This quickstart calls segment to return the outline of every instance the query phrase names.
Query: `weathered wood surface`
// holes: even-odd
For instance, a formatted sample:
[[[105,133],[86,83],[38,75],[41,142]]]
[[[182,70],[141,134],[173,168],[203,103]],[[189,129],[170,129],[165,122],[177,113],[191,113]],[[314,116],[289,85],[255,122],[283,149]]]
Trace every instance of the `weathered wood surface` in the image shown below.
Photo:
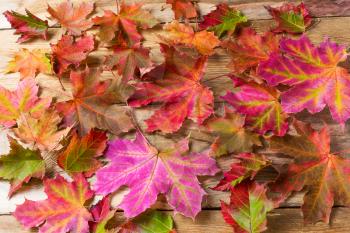
[[[317,43],[327,36],[340,43],[350,45],[350,14],[350,1],[344,0],[333,1],[329,0],[306,0],[305,3],[310,7],[316,23],[307,33],[313,42]],[[350,211],[344,208],[335,208],[331,226],[320,224],[308,226],[303,226],[301,213],[299,208],[302,203],[302,194],[292,196],[281,208],[272,212],[269,216],[269,232],[349,232],[350,224],[347,219],[350,215]],[[228,200],[228,194],[209,189],[216,184],[222,175],[220,174],[214,177],[201,179],[208,195],[203,202],[204,211],[197,217],[195,222],[179,215],[174,216],[177,228],[179,233],[214,232],[232,232],[231,228],[225,224],[219,212],[220,200]],[[20,45],[16,43],[17,36],[13,34],[14,30],[10,29],[6,20],[1,15],[0,20],[0,71],[4,70],[11,55],[21,47],[49,49],[49,43],[55,43],[60,38],[62,31],[58,28],[50,29],[51,38],[50,42],[40,40]],[[221,107],[219,96],[231,89],[231,82],[226,78],[215,78],[227,72],[226,65],[231,58],[222,50],[218,50],[216,55],[210,58],[206,74],[204,80],[205,84],[211,88],[215,94],[216,106]],[[251,0],[234,0],[226,1],[240,9],[252,20],[252,26],[260,32],[267,30],[272,26],[272,21],[263,6],[267,5],[280,5],[283,1],[275,0],[261,0],[257,1]],[[350,140],[348,124],[345,131],[341,131],[339,126],[333,122],[327,110],[312,116],[306,113],[299,114],[300,119],[312,122],[316,127],[321,127],[324,121],[331,126],[333,142],[332,147],[334,151],[342,151],[348,149]],[[23,192],[14,196],[11,200],[7,200],[8,183],[0,181],[0,214],[8,214],[15,209],[15,205],[23,202],[24,198],[33,199],[46,199],[40,185],[29,188]],[[176,140],[191,133],[192,149],[199,151],[208,147],[213,139],[203,127],[198,127],[188,120],[179,132],[171,138]],[[25,7],[41,17],[47,16],[46,9],[46,1],[38,0],[12,0],[0,5],[0,11],[4,11],[9,9],[22,11]],[[132,2],[145,2],[145,8],[150,10],[162,23],[172,20],[173,15],[169,7],[165,4],[165,0],[135,0]],[[60,90],[57,78],[46,75],[39,75],[38,80],[40,85],[48,89],[42,95],[49,96],[55,96],[61,99],[67,98]],[[151,48],[153,58],[159,62],[162,60],[156,42],[157,38],[156,34],[161,32],[161,25],[156,28],[144,32],[146,46]],[[1,215],[0,220],[0,233],[11,232],[29,232],[22,229],[18,223],[10,215]],[[16,87],[19,75],[15,74],[2,74],[0,78],[0,84],[11,89]],[[137,109],[135,113],[137,120],[144,129],[143,120],[149,118],[156,106]],[[208,13],[215,4],[224,1],[216,0],[202,0],[197,4],[202,13]],[[96,14],[100,14],[102,9],[115,9],[114,0],[98,0]],[[150,140],[157,146],[161,147],[174,141],[162,135],[150,136]],[[107,51],[102,48],[93,53],[88,62],[92,65],[98,65]],[[218,160],[219,167],[227,170],[232,160],[229,156]],[[260,176],[261,180],[271,180],[276,175],[271,169],[263,172]],[[154,207],[170,212],[162,197]],[[127,190],[115,195],[113,202],[114,206],[118,204]],[[56,5],[61,0],[47,0],[50,5]],[[111,74],[107,72],[103,74],[105,78],[112,78]],[[68,82],[64,81],[64,85],[69,89]],[[276,159],[276,164],[284,161]],[[349,68],[349,63],[344,64]],[[54,24],[51,20],[50,25]]]
[[[350,222],[347,220],[350,214],[350,210],[346,208],[334,208],[331,226],[323,223],[318,223],[314,225],[303,225],[303,220],[299,210],[300,209],[291,208],[287,209],[277,209],[268,214],[268,229],[265,233],[348,233],[350,228]],[[231,227],[225,223],[219,210],[202,210],[193,222],[192,219],[184,217],[178,214],[174,216],[175,225],[179,233],[231,233],[232,231]],[[9,215],[0,216],[1,221],[0,233],[27,233],[32,232],[22,228],[15,218]],[[122,222],[124,219],[121,213],[117,213],[116,217],[117,221]],[[172,212],[166,211],[170,214]]]

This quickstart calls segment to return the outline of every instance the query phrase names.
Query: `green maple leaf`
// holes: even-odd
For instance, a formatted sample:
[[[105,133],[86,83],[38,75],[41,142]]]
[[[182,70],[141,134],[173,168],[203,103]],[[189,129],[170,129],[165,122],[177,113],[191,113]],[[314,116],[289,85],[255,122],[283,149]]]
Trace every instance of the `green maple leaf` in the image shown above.
[[[23,183],[27,183],[33,177],[38,178],[42,178],[45,173],[45,164],[43,159],[41,156],[39,151],[35,151],[28,149],[26,149],[20,145],[14,140],[10,140],[10,146],[11,150],[9,154],[0,157],[0,177],[7,180],[11,180],[11,187],[9,192],[9,196],[12,196],[12,194],[22,187]]]
[[[241,23],[247,22],[247,17],[243,15],[240,11],[229,7],[227,4],[223,3],[218,5],[217,6],[216,10],[212,11],[208,15],[204,16],[204,20],[200,24],[200,29],[203,30],[207,29],[211,31],[214,31],[216,36],[220,37],[227,33],[228,35],[232,34],[235,30],[237,25]]]
[[[117,233],[125,233],[129,232],[142,233],[173,233],[174,227],[173,220],[171,216],[167,214],[159,212],[160,211],[149,211],[122,225],[121,230]]]

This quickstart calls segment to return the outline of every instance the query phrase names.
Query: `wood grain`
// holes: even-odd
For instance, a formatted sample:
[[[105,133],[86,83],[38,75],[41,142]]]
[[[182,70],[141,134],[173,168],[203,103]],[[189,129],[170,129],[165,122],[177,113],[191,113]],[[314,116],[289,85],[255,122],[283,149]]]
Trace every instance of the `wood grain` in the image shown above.
[[[312,233],[348,233],[350,228],[350,223],[348,220],[348,216],[350,216],[350,210],[346,208],[342,208],[338,207],[333,211],[331,225],[329,225],[322,223],[318,223],[314,225],[304,225],[302,217],[299,209],[277,209],[268,214],[268,229],[265,233],[299,233],[303,232]],[[225,223],[219,210],[204,210],[199,213],[195,221],[189,218],[184,217],[178,214],[174,216],[175,227],[176,227],[178,233],[232,233],[232,228]],[[26,230],[17,222],[15,218],[9,215],[2,215],[0,218],[0,233],[21,233],[38,232],[35,230]],[[116,222],[120,223],[124,221],[121,211],[116,214]],[[170,210],[165,212],[169,214],[173,214]]]

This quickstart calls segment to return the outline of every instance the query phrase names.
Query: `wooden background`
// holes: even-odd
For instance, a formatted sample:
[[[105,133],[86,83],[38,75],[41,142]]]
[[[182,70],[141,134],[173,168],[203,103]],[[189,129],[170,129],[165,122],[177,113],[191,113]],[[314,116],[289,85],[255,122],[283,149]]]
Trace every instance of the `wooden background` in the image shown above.
[[[302,202],[302,194],[297,194],[288,199],[280,208],[273,211],[268,215],[268,232],[274,233],[317,232],[350,232],[350,210],[340,206],[334,206],[330,225],[319,223],[315,225],[304,226],[300,209]],[[309,7],[314,18],[314,25],[306,32],[312,41],[318,43],[326,36],[340,43],[348,45],[350,41],[350,0],[304,0],[305,4]],[[209,194],[203,202],[203,210],[194,221],[178,214],[174,216],[176,227],[179,233],[225,233],[232,232],[232,228],[223,221],[220,211],[220,200],[228,201],[228,194],[208,189],[215,185],[222,175],[220,174],[213,178],[203,179],[203,185]],[[22,233],[31,231],[24,230],[9,213],[15,209],[15,205],[23,202],[25,198],[35,200],[46,199],[40,185],[30,188],[14,196],[11,200],[7,200],[8,183],[0,180],[0,233]],[[242,10],[251,21],[252,26],[260,32],[267,30],[274,24],[264,7],[266,5],[279,6],[283,2],[279,0],[231,0],[227,2]],[[1,15],[0,20],[0,71],[3,71],[12,54],[21,47],[49,49],[49,42],[40,40],[20,45],[15,43],[17,39],[5,18]],[[218,53],[210,58],[207,71],[204,80],[209,80],[205,82],[215,93],[217,106],[222,105],[217,97],[225,93],[231,86],[230,81],[225,78],[210,80],[227,72],[226,65],[230,60],[223,50],[218,50]],[[334,123],[330,117],[328,109],[321,113],[311,116],[305,112],[299,115],[300,119],[311,122],[317,127],[321,127],[324,122],[330,125],[332,132],[332,150],[337,151],[350,150],[349,126],[343,132],[338,125]],[[47,5],[45,0],[0,0],[0,11],[13,10],[23,12],[25,7],[40,17],[49,16],[46,12]],[[200,150],[208,147],[213,139],[204,129],[197,127],[190,122],[186,122],[181,130],[171,139],[179,139],[191,132],[192,150]],[[171,21],[174,15],[164,0],[124,0],[128,2],[145,2],[144,8],[150,10],[162,23]],[[55,91],[60,89],[57,78],[44,75],[39,75],[37,79],[40,85],[48,89],[42,95],[61,96]],[[152,48],[152,57],[157,60],[160,56],[158,48],[155,42],[156,35],[161,29],[161,25],[144,33],[146,39],[145,46]],[[18,80],[19,74],[2,74],[0,78],[0,84],[11,89],[16,87]],[[214,5],[225,1],[215,0],[198,0],[198,7],[203,15],[214,9]],[[114,0],[96,0],[96,14],[101,13],[101,9],[116,9]],[[142,121],[151,115],[153,106],[136,110],[136,118],[144,128]],[[106,53],[102,48],[93,53],[89,61],[93,65],[98,64]],[[163,135],[149,137],[151,141],[159,147],[172,141]],[[53,27],[49,30],[52,37],[50,42],[55,44],[62,34],[61,28]],[[219,166],[223,169],[228,169],[231,159],[230,157],[225,157],[218,160]],[[161,197],[155,206],[159,209],[170,213],[172,212]],[[114,205],[118,204],[126,190],[117,194],[112,201]],[[6,147],[2,132],[0,135],[0,151],[6,151]],[[260,179],[271,179],[274,174],[268,169]],[[60,2],[59,0],[48,0],[49,5],[54,6]],[[121,221],[123,220],[122,213],[118,211],[117,218]],[[110,74],[105,73],[106,78],[111,78]],[[350,67],[347,61],[345,66]],[[68,83],[63,83],[67,87]]]

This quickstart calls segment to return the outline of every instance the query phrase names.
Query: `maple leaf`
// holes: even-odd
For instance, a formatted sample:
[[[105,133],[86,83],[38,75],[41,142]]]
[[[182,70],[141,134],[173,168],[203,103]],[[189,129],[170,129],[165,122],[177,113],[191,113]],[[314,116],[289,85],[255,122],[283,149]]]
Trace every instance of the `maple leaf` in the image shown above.
[[[265,7],[277,23],[277,27],[273,29],[273,32],[285,32],[294,34],[301,33],[305,32],[306,28],[311,24],[312,19],[308,11],[305,7],[303,2],[296,6],[292,3],[285,3],[280,7],[275,8],[268,6]]]
[[[111,200],[110,196],[109,196],[104,197],[104,198],[91,208],[90,212],[91,212],[93,219],[93,221],[89,222],[90,228],[90,232],[95,233],[107,233],[106,226],[109,220],[110,220],[114,217],[115,211],[116,210],[111,210],[110,202]]]
[[[80,138],[75,131],[72,137],[69,141],[69,144],[64,151],[61,152],[58,156],[58,165],[62,168],[69,173],[77,173],[85,172],[86,176],[91,176],[98,168],[102,166],[101,162],[96,159],[98,157],[102,155],[106,147],[107,140],[107,136],[105,132],[94,130],[92,130],[82,138]]]
[[[68,32],[68,34],[78,36],[84,31],[85,31],[93,26],[93,22],[91,20],[87,20],[87,17],[91,14],[94,9],[94,3],[83,2],[77,7],[73,7],[73,3],[69,0],[65,2],[60,3],[54,10],[49,4],[47,10],[53,18],[57,20],[63,28],[64,27]]]
[[[72,99],[64,102],[60,102],[56,104],[56,109],[64,115],[64,120],[67,125],[71,125],[78,124],[78,130],[80,134],[88,133],[92,128],[96,128],[108,130],[112,133],[117,134],[128,131],[134,127],[128,113],[128,108],[123,106],[118,105],[120,99],[116,84],[110,82],[110,80],[100,81],[100,70],[86,68],[84,71],[72,71],[70,74],[70,78],[73,88]]]
[[[281,94],[281,102],[283,110],[288,113],[296,113],[306,109],[312,114],[319,112],[328,104],[333,119],[343,125],[350,116],[350,83],[350,75],[346,69],[338,66],[338,63],[346,60],[347,56],[346,47],[332,42],[327,39],[321,43],[319,47],[315,47],[305,35],[296,40],[286,39],[281,41],[280,46],[284,54],[271,56],[270,59],[260,64],[258,72],[270,85],[284,84],[292,87]]]
[[[276,135],[283,136],[286,132],[288,128],[288,123],[287,121],[288,115],[283,112],[279,100],[279,92],[278,90],[267,86],[263,84],[258,84],[254,82],[247,82],[233,76],[231,77],[235,87],[238,89],[234,92],[230,92],[220,98],[223,99],[233,106],[240,114],[244,114],[246,117],[246,125],[261,134],[265,134],[266,132],[271,131]]]
[[[45,164],[39,152],[40,151],[35,151],[24,148],[20,145],[14,140],[10,140],[10,145],[11,151],[6,155],[0,156],[0,177],[7,180],[11,180],[11,187],[9,193],[9,198],[17,191],[22,187],[23,183],[28,183],[33,177],[41,179],[45,176]]]
[[[36,201],[26,200],[22,205],[18,205],[14,213],[13,214],[19,222],[21,222],[26,228],[39,227],[39,232],[64,233],[62,232],[89,233],[88,222],[92,217],[88,210],[84,206],[86,201],[92,198],[94,194],[90,189],[88,183],[82,175],[75,176],[73,182],[69,182],[59,175],[54,179],[45,179],[44,182],[45,192],[49,199],[35,202]]]
[[[70,130],[70,128],[59,130],[58,125],[62,120],[56,111],[49,109],[42,114],[40,118],[36,118],[29,114],[22,114],[17,121],[17,128],[14,128],[13,131],[18,138],[24,143],[31,145],[33,148],[37,148],[42,151],[51,151],[57,149],[61,140],[67,135]]]
[[[212,132],[215,132],[218,136],[215,140],[211,146],[211,148],[215,155],[218,156],[234,153],[248,152],[252,151],[252,148],[254,145],[261,146],[259,136],[246,130],[244,127],[245,122],[245,118],[239,114],[235,113],[229,108],[225,108],[225,116],[218,118],[214,118],[210,120],[206,123],[207,128]]]
[[[159,211],[148,211],[141,215],[126,223],[121,226],[119,231],[117,232],[120,233],[146,233],[150,232],[155,233],[177,233],[174,229],[173,219],[170,215],[163,213]]]
[[[16,52],[13,59],[8,64],[7,68],[5,72],[7,73],[16,72],[20,72],[21,79],[30,78],[34,78],[39,73],[51,74],[52,70],[52,66],[51,65],[50,60],[44,51],[40,49],[35,49],[31,51],[27,49],[23,48]]]
[[[273,137],[270,142],[271,151],[282,153],[286,154],[294,158],[294,163],[289,164],[287,171],[280,175],[275,184],[273,190],[282,194],[282,199],[286,198],[291,192],[305,189],[304,202],[302,207],[305,223],[314,223],[321,220],[328,223],[332,207],[335,202],[340,205],[350,206],[350,160],[334,154],[330,153],[330,139],[328,127],[326,126],[320,132],[314,131],[309,134],[302,134],[297,136],[287,135],[282,138],[277,138]]]
[[[161,44],[162,51],[165,56],[164,73],[157,79],[152,82],[140,82],[135,85],[136,89],[135,94],[129,98],[129,105],[135,107],[146,105],[153,102],[162,102],[165,104],[153,114],[146,122],[148,127],[147,130],[150,131],[160,130],[167,133],[175,132],[180,128],[186,117],[201,125],[204,120],[212,114],[213,110],[213,95],[209,88],[202,86],[200,82],[207,64],[207,57],[202,57],[195,59],[185,54],[181,54],[172,47]]]
[[[106,195],[117,190],[123,185],[127,185],[130,191],[123,199],[119,207],[123,209],[126,217],[130,218],[138,215],[155,203],[157,199],[157,195],[161,193],[165,194],[169,204],[175,211],[192,218],[200,211],[202,198],[205,192],[200,186],[196,176],[199,175],[215,175],[218,171],[214,159],[209,157],[208,152],[185,154],[188,150],[188,139],[181,140],[175,147],[161,152],[149,144],[141,133],[137,132],[135,141],[118,139],[111,142],[105,156],[112,162],[110,164],[96,172],[97,180],[94,187],[97,193]]]
[[[273,53],[278,52],[279,48],[279,38],[272,33],[267,31],[264,35],[258,35],[254,29],[250,28],[243,28],[240,33],[235,40],[226,40],[221,43],[221,46],[227,50],[231,57],[231,61],[228,66],[233,72],[238,73],[243,73],[246,69],[257,67],[260,62],[268,60]]]
[[[169,45],[173,45],[182,44],[189,47],[194,47],[203,55],[209,55],[213,54],[215,48],[220,44],[220,40],[215,36],[213,32],[209,32],[205,30],[198,32],[194,32],[193,28],[189,25],[181,24],[177,21],[172,22],[164,26],[165,33],[159,35],[162,41]]]
[[[79,39],[75,40],[72,36],[67,35],[63,35],[61,39],[59,40],[57,44],[51,44],[52,54],[52,63],[55,73],[62,75],[67,69],[71,65],[78,67],[87,57],[90,52],[94,50],[94,41],[93,36],[84,36]]]
[[[17,120],[21,114],[25,113],[29,113],[36,117],[40,117],[50,105],[51,99],[46,99],[38,98],[38,92],[39,88],[36,84],[34,80],[29,78],[19,82],[16,90],[10,91],[0,86],[0,124],[5,127],[11,127],[15,125]]]
[[[115,48],[113,55],[108,56],[105,63],[107,69],[111,70],[115,65],[117,69],[120,76],[121,74],[124,83],[134,78],[135,72],[145,68],[150,67],[152,63],[149,54],[149,50],[145,48],[139,47],[135,47],[131,48]]]
[[[266,198],[266,188],[262,185],[260,185],[254,182],[244,182],[231,189],[230,203],[221,202],[221,211],[225,221],[233,227],[234,232],[251,233],[262,232],[266,230],[266,216],[268,212],[272,210],[274,206],[273,202]]]
[[[224,173],[224,178],[220,181],[218,185],[212,189],[220,191],[225,191],[230,190],[243,181],[248,178],[253,179],[258,172],[269,164],[268,160],[264,156],[260,154],[250,153],[241,153],[233,157],[238,161],[234,161],[231,165],[231,169]]]
[[[120,6],[120,10],[119,15],[109,10],[105,10],[103,16],[93,18],[93,21],[95,24],[100,26],[100,31],[99,36],[102,41],[107,42],[111,41],[115,37],[116,33],[122,32],[128,41],[131,48],[134,44],[139,44],[142,38],[141,34],[137,30],[137,26],[145,29],[154,27],[158,22],[148,11],[142,10],[142,3],[127,5],[123,1]]]
[[[18,43],[22,43],[27,41],[33,38],[39,37],[45,40],[47,40],[48,34],[48,21],[44,21],[34,15],[28,10],[26,9],[26,15],[21,14],[14,11],[7,11],[3,13],[11,25],[11,27],[16,29],[15,34],[19,34],[21,35],[19,39],[17,41]]]
[[[231,8],[225,3],[221,3],[215,7],[217,8],[211,12],[203,17],[203,21],[199,24],[200,29],[203,30],[210,30],[215,32],[215,33],[219,38],[226,34],[229,36],[231,36],[235,30],[237,25],[247,22],[247,17],[242,14],[239,10]]]
[[[167,0],[166,2],[167,4],[171,4],[173,12],[174,12],[175,19],[179,19],[181,18],[188,19],[197,17],[197,11],[191,0]]]

